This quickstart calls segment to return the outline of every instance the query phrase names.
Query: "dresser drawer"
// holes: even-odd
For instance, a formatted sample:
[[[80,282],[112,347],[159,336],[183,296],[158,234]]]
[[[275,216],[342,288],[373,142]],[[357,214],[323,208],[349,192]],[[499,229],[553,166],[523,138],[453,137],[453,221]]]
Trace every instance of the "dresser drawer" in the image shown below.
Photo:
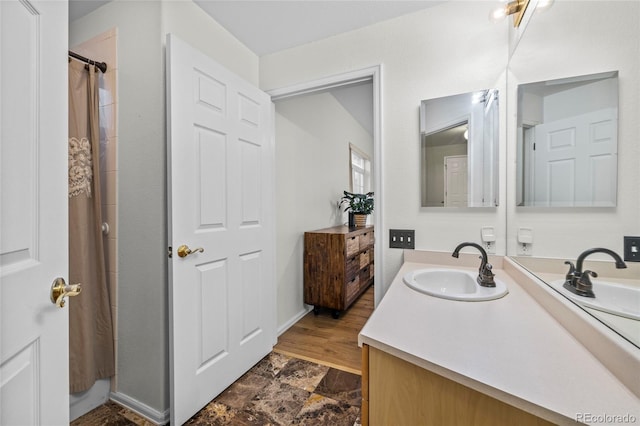
[[[360,256],[356,255],[348,258],[347,259],[345,267],[345,281],[349,281],[353,279],[359,271],[360,267]]]
[[[346,283],[346,290],[345,288],[346,295],[346,299],[349,300],[350,299],[359,291],[360,287],[360,279],[358,275],[356,275],[352,280]]]
[[[360,271],[359,276],[360,284],[361,286],[365,286],[371,277],[372,267],[372,265],[370,265]]]
[[[346,256],[349,257],[353,255],[358,252],[360,247],[359,244],[359,236],[352,236],[350,237],[346,237],[345,244],[346,252]]]
[[[370,231],[359,235],[359,250],[363,250],[373,245],[374,241],[374,231]]]
[[[359,266],[360,268],[364,268],[366,266],[370,263],[370,251],[364,251],[366,252],[362,252],[359,256]]]

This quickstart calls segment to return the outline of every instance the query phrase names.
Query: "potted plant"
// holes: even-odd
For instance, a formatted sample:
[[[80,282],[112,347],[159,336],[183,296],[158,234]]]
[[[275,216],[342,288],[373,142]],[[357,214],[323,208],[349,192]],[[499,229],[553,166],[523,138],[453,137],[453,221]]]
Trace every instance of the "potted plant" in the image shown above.
[[[343,191],[343,196],[339,205],[348,204],[344,211],[349,211],[350,216],[353,214],[355,226],[365,226],[366,224],[367,215],[371,214],[374,209],[374,203],[373,192],[369,192],[365,194],[359,194]],[[349,226],[352,226],[351,217],[349,221]]]

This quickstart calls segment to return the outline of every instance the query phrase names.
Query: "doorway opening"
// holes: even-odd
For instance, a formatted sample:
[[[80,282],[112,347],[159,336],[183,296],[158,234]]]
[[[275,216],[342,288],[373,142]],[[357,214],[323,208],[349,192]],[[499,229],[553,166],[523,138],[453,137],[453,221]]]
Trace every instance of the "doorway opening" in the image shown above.
[[[306,173],[310,173],[311,166],[316,164],[318,159],[300,160],[297,154],[303,152],[306,147],[300,144],[281,154],[283,136],[296,139],[296,132],[304,133],[304,129],[294,125],[288,127],[286,135],[276,122],[276,182],[285,184],[278,186],[276,195],[278,204],[277,231],[277,269],[279,322],[278,335],[282,333],[311,310],[311,306],[300,311],[300,303],[302,299],[302,239],[303,231],[314,229],[313,225],[294,230],[290,228],[289,216],[300,215],[300,209],[304,210],[304,204],[298,203],[296,189],[286,182],[296,181],[296,175],[286,175],[294,166]],[[372,161],[371,165],[372,189],[375,193],[376,210],[373,219],[374,226],[378,229],[384,229],[383,211],[384,199],[382,156],[381,85],[381,65],[375,66],[283,88],[267,91],[276,106],[276,120],[287,120],[283,117],[278,117],[280,109],[286,107],[285,101],[304,96],[343,92],[338,97],[349,98],[349,91],[368,87],[370,113],[369,117],[372,143]],[[347,189],[349,184],[349,142],[347,139],[343,159],[345,167],[328,167],[310,177],[320,182],[328,175],[338,174],[345,179],[344,187],[334,188],[335,202],[331,204],[328,199],[326,208],[334,210],[335,218],[323,217],[328,221],[332,219],[337,223],[341,223],[337,203],[342,195],[342,190]],[[382,280],[384,269],[382,258],[382,250],[386,239],[383,232],[379,232],[374,250],[374,260],[376,264],[374,282],[375,294],[374,298],[375,304],[379,303],[383,293]],[[280,294],[296,295],[296,306],[282,306]],[[309,126],[322,126],[328,123],[320,123],[323,113],[315,117],[307,117]],[[311,188],[302,188],[308,192]]]

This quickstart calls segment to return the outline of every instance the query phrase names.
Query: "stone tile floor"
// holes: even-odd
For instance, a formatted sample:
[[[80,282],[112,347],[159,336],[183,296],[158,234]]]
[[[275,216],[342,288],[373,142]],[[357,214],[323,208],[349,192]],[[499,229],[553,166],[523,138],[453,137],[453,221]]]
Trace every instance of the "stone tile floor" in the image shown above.
[[[314,425],[348,426],[359,425],[359,419],[361,399],[361,376],[307,361],[272,352],[190,419],[186,424],[191,426],[210,425]],[[110,402],[72,422],[72,426],[86,425],[147,426],[151,423],[114,403]]]

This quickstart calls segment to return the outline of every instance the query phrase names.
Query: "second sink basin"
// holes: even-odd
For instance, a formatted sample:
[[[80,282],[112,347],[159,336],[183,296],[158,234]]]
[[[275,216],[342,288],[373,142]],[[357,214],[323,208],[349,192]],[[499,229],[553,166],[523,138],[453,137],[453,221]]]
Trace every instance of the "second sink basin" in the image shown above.
[[[411,288],[422,293],[441,298],[462,301],[482,301],[498,299],[502,297],[508,293],[506,285],[499,280],[495,280],[497,287],[482,287],[476,282],[477,274],[467,271],[453,269],[437,268],[426,268],[406,273],[403,278],[404,283]]]
[[[595,294],[594,298],[579,296],[569,291],[563,287],[564,280],[558,280],[551,283],[551,285],[564,295],[574,301],[583,306],[627,318],[640,320],[640,288],[599,280],[592,280],[593,290]]]

